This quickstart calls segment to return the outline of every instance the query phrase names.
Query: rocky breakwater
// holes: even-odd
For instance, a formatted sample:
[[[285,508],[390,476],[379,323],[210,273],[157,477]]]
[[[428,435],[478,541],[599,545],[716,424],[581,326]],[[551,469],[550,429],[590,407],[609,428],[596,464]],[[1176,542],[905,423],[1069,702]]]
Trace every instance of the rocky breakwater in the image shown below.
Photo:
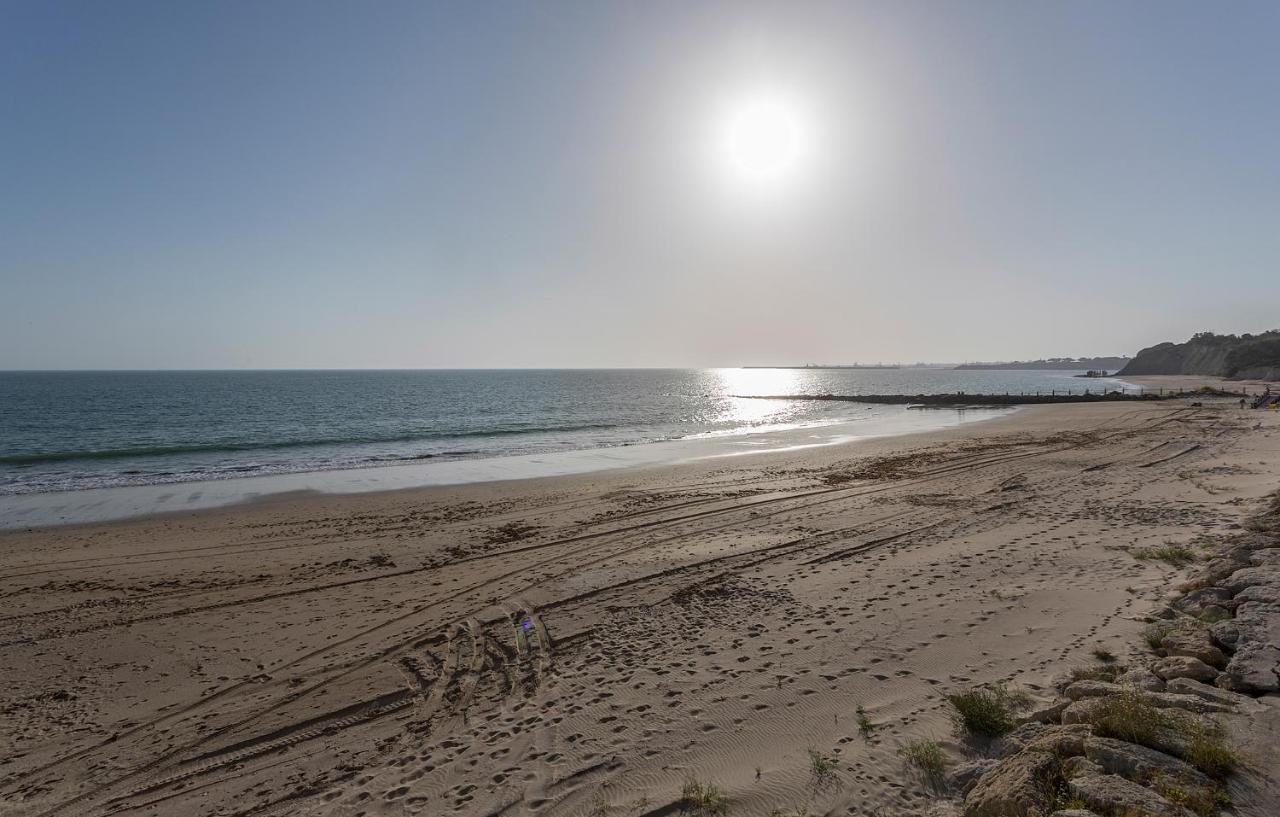
[[[989,756],[953,768],[949,775],[953,812],[969,817],[1209,817],[1220,813],[1280,816],[1280,500],[1273,498],[1263,512],[1247,521],[1244,532],[1220,543],[1168,605],[1153,615],[1138,660],[1126,667],[1113,660],[1074,671],[1060,686],[1057,698],[1040,700],[1002,688],[978,689],[950,696],[958,727]],[[998,713],[1000,718],[968,718],[975,700],[987,702],[978,710]]]

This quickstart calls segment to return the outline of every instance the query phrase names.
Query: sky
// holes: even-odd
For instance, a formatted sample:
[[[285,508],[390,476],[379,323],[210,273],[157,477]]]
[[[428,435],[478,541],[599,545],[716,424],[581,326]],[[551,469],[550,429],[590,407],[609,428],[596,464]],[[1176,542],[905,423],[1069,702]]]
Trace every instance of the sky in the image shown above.
[[[1199,331],[1254,332],[1280,326],[1280,3],[1102,2],[605,2],[80,2],[0,2],[0,369],[714,366],[801,362],[952,361],[1122,354]],[[748,155],[762,105],[786,143]]]

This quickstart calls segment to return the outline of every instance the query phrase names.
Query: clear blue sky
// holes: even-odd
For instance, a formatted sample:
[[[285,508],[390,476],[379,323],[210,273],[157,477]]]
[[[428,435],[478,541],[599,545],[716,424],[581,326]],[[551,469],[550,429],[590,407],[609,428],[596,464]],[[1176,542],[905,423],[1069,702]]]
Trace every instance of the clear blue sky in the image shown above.
[[[1280,3],[1084,2],[634,3],[8,2],[0,15],[0,368],[360,367],[718,365],[780,361],[953,360],[1125,352],[1204,329],[1252,332],[1280,323]],[[734,110],[763,95],[785,100],[787,120],[807,146],[781,179],[745,181],[726,158],[720,137]]]

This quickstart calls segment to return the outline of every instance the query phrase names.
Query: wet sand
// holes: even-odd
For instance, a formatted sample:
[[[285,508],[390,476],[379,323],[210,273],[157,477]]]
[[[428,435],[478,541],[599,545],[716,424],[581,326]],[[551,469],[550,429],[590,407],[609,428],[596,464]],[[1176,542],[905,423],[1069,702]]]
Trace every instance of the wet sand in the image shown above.
[[[898,749],[911,737],[938,737],[954,749],[943,694],[977,682],[1010,680],[1035,692],[1104,648],[1124,659],[1136,648],[1141,617],[1167,592],[1178,571],[1131,557],[1125,550],[1230,531],[1277,482],[1280,418],[1273,412],[1240,412],[1228,401],[1042,406],[984,423],[906,437],[582,475],[346,496],[309,496],[131,521],[0,534],[0,814],[670,815],[686,780],[712,781],[727,792],[734,817],[808,808],[814,814],[929,814],[937,793],[906,768]],[[810,774],[807,747],[839,758],[835,779],[819,783]],[[855,719],[860,706],[874,727],[864,736]]]

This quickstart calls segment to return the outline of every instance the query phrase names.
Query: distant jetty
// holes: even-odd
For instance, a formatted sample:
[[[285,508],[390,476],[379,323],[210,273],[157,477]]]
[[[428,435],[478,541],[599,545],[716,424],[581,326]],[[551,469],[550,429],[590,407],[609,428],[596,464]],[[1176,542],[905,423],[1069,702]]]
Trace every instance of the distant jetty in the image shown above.
[[[826,394],[818,395],[733,395],[748,399],[760,399],[853,402],[898,405],[923,408],[934,407],[979,407],[1071,403],[1115,402],[1126,401],[1140,402],[1192,397],[1240,397],[1243,393],[1229,392],[1218,390],[1203,390],[1191,392],[1158,390],[1138,393],[1115,391],[1093,391],[1086,389],[1083,393],[1060,390],[1039,393],[971,394],[962,392],[943,394],[919,394],[913,395],[895,394],[845,395]]]

